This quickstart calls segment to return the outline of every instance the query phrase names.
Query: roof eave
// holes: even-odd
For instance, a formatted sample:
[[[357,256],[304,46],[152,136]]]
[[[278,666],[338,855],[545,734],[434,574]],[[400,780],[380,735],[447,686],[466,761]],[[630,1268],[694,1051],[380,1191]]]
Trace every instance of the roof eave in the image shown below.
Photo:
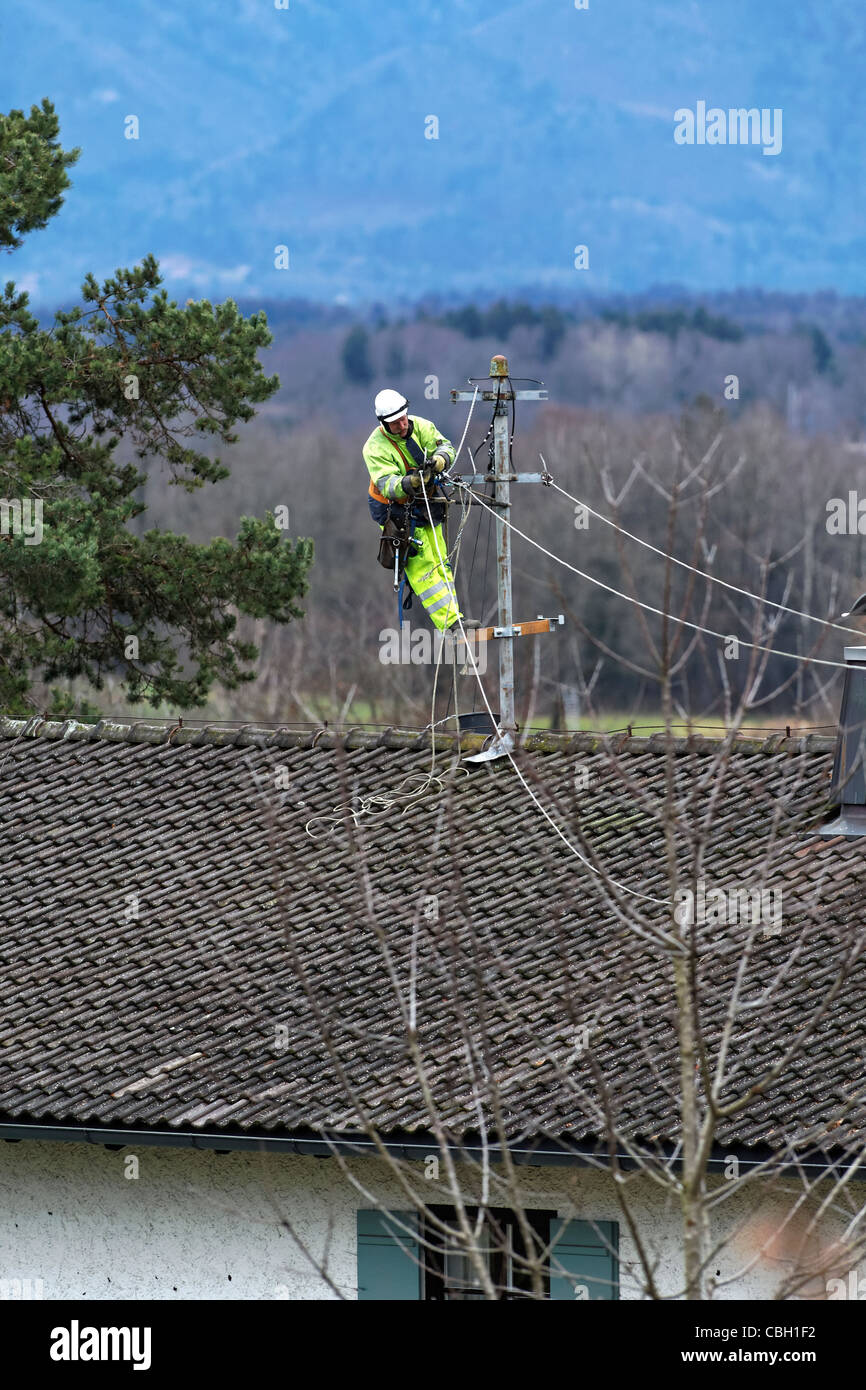
[[[152,1129],[129,1126],[81,1125],[40,1121],[19,1121],[0,1119],[0,1140],[96,1144],[116,1148],[143,1146],[198,1149],[220,1152],[269,1152],[320,1157],[377,1157],[380,1148],[369,1136],[344,1134],[323,1135],[310,1131],[250,1131],[242,1133],[173,1128]],[[593,1139],[557,1143],[553,1138],[511,1142],[508,1150],[513,1162],[526,1166],[611,1167],[612,1158],[607,1146]],[[431,1135],[399,1135],[381,1136],[381,1145],[392,1157],[419,1162],[440,1152],[439,1142]],[[708,1160],[709,1172],[724,1172],[734,1157],[742,1167],[755,1169],[773,1159],[772,1151],[728,1143],[718,1148]],[[773,1169],[774,1176],[788,1168],[816,1172],[830,1170],[843,1158],[850,1165],[851,1154],[814,1150]],[[489,1162],[502,1162],[502,1146],[469,1141],[445,1146],[456,1159],[480,1161],[486,1153]],[[615,1154],[620,1169],[635,1170],[636,1162],[628,1153]],[[675,1170],[681,1168],[681,1161],[672,1155],[668,1161]]]

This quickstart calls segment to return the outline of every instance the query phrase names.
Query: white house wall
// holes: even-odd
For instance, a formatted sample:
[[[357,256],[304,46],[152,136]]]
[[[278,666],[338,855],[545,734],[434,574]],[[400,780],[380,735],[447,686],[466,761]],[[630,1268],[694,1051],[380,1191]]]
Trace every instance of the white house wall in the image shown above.
[[[18,1289],[41,1290],[45,1299],[313,1299],[338,1297],[278,1221],[283,1215],[315,1261],[325,1261],[329,1278],[344,1297],[356,1297],[356,1210],[375,1203],[357,1192],[333,1159],[141,1147],[112,1152],[94,1145],[25,1141],[0,1144],[0,1296],[15,1297]],[[765,1256],[721,1297],[770,1299],[787,1268],[798,1232],[791,1228],[779,1235],[781,1199],[756,1193],[735,1196],[724,1208],[732,1239],[713,1265],[722,1280],[734,1274],[764,1246]],[[634,1274],[635,1255],[607,1174],[585,1168],[519,1168],[528,1206],[556,1208],[561,1217],[620,1221],[622,1298],[643,1296]],[[680,1276],[678,1209],[655,1184],[643,1176],[630,1180],[628,1191],[644,1242],[658,1263],[657,1281],[662,1295],[676,1295]],[[347,1165],[354,1178],[387,1207],[404,1208],[408,1204],[379,1159],[351,1159]],[[423,1164],[412,1165],[418,1186],[425,1186]],[[449,1200],[441,1190],[431,1201]]]

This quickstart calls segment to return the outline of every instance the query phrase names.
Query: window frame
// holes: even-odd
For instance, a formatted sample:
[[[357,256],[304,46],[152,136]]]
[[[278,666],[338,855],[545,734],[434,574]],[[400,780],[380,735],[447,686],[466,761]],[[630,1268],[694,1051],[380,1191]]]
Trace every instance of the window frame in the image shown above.
[[[489,1268],[493,1283],[502,1301],[515,1301],[531,1296],[531,1275],[514,1267],[524,1248],[516,1213],[510,1208],[497,1207],[486,1209],[485,1226],[490,1251]],[[480,1290],[460,1296],[448,1282],[446,1271],[447,1250],[444,1234],[431,1222],[423,1220],[423,1263],[421,1283],[421,1301],[474,1301],[483,1296]],[[549,1244],[551,1224],[558,1214],[555,1209],[526,1209],[525,1216],[543,1250]],[[456,1208],[446,1205],[430,1205],[429,1213],[458,1230]],[[465,1210],[468,1221],[473,1225],[477,1218],[478,1206],[467,1206]],[[544,1268],[544,1298],[550,1298],[549,1270]],[[458,1246],[454,1253],[461,1253]]]

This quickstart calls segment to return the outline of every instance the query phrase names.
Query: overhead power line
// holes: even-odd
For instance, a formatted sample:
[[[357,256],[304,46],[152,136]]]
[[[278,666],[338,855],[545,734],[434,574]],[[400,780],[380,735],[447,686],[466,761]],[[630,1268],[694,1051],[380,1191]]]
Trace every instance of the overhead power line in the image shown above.
[[[588,513],[625,536],[665,559],[711,582],[762,604],[771,606],[795,616],[864,638],[862,631],[794,608],[766,597],[757,595],[746,589],[738,586],[669,554],[595,510],[587,503],[577,498],[552,481],[550,485],[558,492],[575,504],[584,508]],[[543,464],[547,468],[543,455],[539,455]]]
[[[781,649],[752,642],[728,633],[722,633],[665,611],[621,591],[572,565],[518,528],[506,518],[502,517],[503,524],[537,549],[581,578],[613,595],[656,615],[724,642],[735,638],[739,645],[805,663],[819,664],[842,670],[846,669],[845,663],[832,660],[806,656]],[[476,495],[475,500],[478,505],[486,506],[485,501]]]

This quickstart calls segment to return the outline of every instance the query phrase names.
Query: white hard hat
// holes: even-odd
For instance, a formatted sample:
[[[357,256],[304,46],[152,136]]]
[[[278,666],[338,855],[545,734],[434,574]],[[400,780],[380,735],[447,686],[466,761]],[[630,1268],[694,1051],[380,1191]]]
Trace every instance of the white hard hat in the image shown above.
[[[375,398],[374,405],[374,412],[381,423],[392,421],[402,416],[408,409],[408,400],[398,391],[389,388],[379,391]]]

